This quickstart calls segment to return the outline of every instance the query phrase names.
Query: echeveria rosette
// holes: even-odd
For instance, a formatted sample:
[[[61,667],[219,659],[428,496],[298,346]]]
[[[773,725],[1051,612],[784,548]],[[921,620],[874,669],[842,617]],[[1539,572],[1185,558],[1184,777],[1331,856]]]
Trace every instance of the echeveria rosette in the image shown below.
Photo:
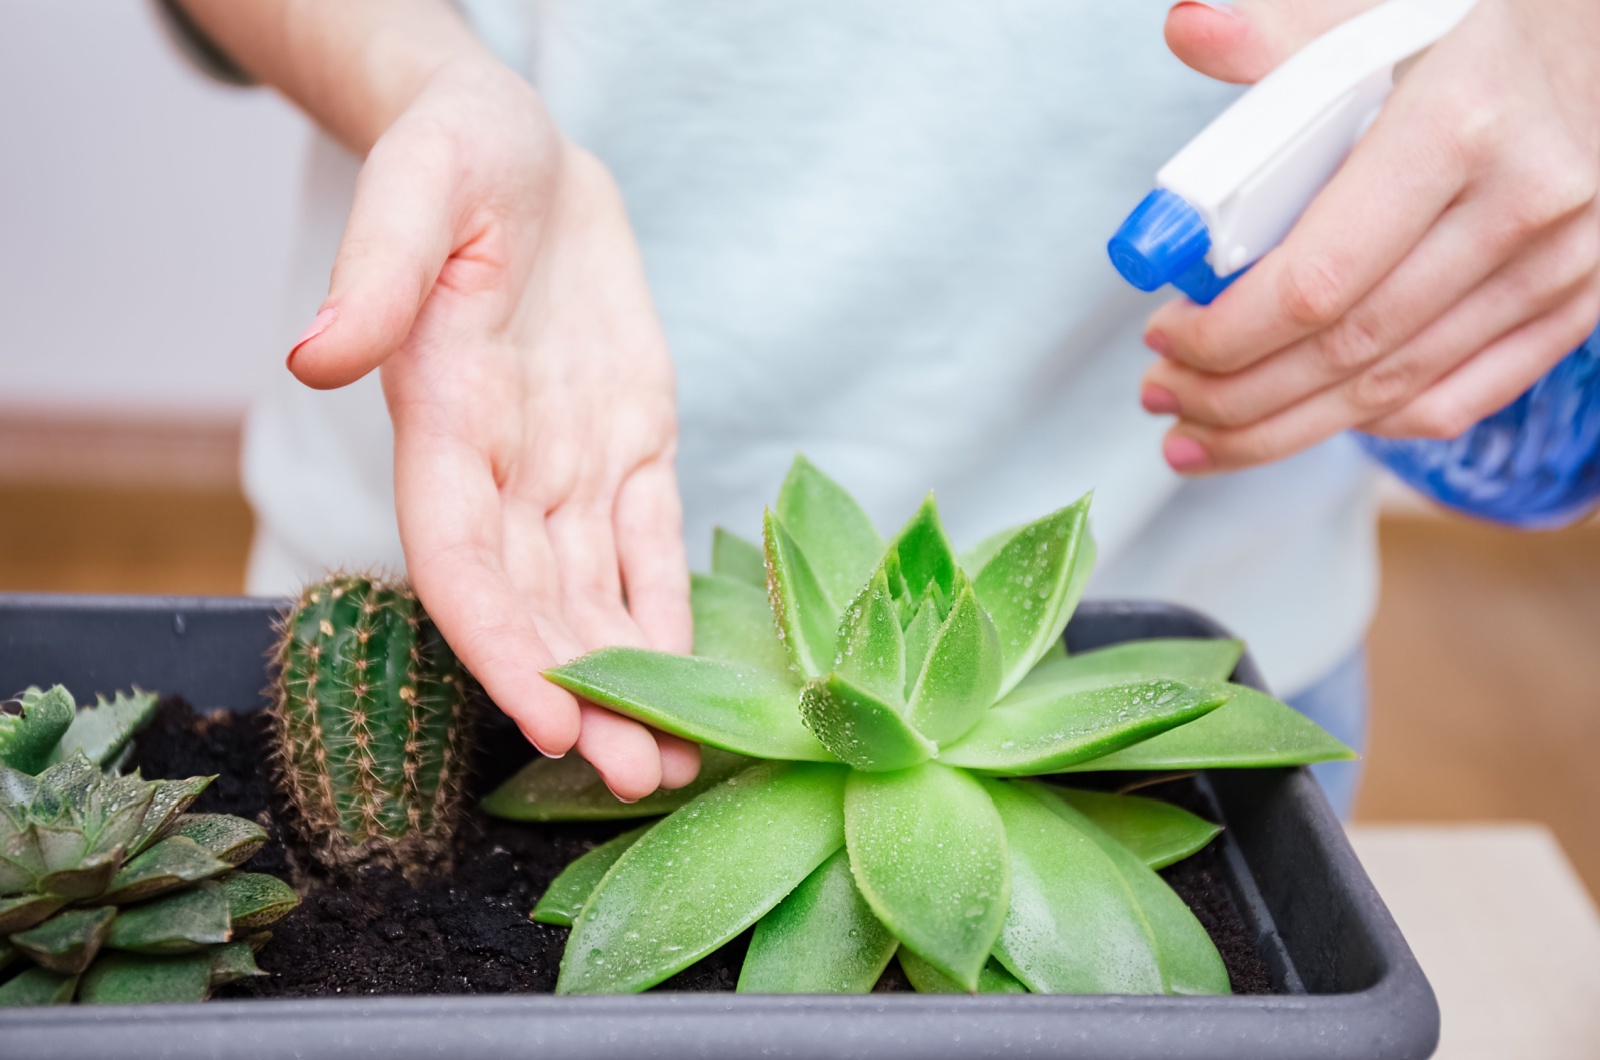
[[[1204,929],[1153,870],[1203,848],[1217,828],[1179,809],[1149,799],[1074,791],[1022,778],[1078,770],[1294,764],[1349,756],[1348,750],[1277,700],[1226,682],[1243,648],[1235,641],[1147,641],[1068,657],[1061,639],[1095,556],[1086,524],[1088,497],[1022,528],[996,535],[958,559],[930,496],[893,540],[885,542],[851,496],[800,457],[765,519],[762,549],[719,531],[710,575],[694,577],[695,655],[683,657],[625,648],[602,649],[548,673],[563,688],[661,729],[708,745],[708,775],[685,794],[660,793],[631,813],[603,792],[581,764],[539,760],[484,802],[490,813],[535,820],[671,815],[592,850],[555,881],[535,918],[572,926],[557,991],[569,993],[633,992],[655,985],[755,925],[739,989],[764,992],[859,992],[869,990],[895,952],[917,990],[1152,993],[1227,993],[1228,976]]]

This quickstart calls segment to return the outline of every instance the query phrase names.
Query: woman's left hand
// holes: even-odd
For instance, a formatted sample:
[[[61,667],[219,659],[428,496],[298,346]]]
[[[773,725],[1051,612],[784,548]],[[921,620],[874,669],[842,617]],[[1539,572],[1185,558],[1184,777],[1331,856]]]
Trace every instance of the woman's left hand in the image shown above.
[[[1594,0],[1480,0],[1472,12],[1407,71],[1374,125],[1283,242],[1207,308],[1182,299],[1164,306],[1149,322],[1145,341],[1163,357],[1145,376],[1141,399],[1147,411],[1178,416],[1163,448],[1173,469],[1190,474],[1232,470],[1283,459],[1352,427],[1386,436],[1452,438],[1522,393],[1596,327],[1600,309],[1600,7]],[[1368,0],[1241,0],[1234,5],[1179,3],[1168,16],[1167,36],[1175,54],[1200,71],[1226,80],[1254,81],[1319,33],[1369,6]]]

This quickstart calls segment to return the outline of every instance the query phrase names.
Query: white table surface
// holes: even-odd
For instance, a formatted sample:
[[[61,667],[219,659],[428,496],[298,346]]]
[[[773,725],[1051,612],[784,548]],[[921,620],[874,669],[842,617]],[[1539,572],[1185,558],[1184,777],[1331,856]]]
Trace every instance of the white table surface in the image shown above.
[[[1433,985],[1442,1011],[1442,1033],[1438,1060],[1600,1060],[1600,914],[1551,833],[1541,825],[1518,823],[1478,824],[1358,824],[1349,829],[1351,841]]]

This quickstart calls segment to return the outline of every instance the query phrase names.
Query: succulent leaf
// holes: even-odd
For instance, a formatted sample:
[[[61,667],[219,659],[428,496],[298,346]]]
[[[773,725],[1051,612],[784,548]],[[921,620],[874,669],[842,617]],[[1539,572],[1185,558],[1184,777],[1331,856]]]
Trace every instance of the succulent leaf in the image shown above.
[[[78,1001],[88,1004],[140,1004],[197,1002],[205,1000],[209,993],[211,971],[209,954],[201,953],[170,957],[150,956],[127,953],[109,953],[98,959],[83,976],[78,986]]]
[[[1093,841],[1102,850],[1121,876],[1148,926],[1157,951],[1165,991],[1179,995],[1231,994],[1231,985],[1224,962],[1206,931],[1183,900],[1138,855],[1097,826],[1048,785],[1026,782],[1016,785]]]
[[[757,765],[702,796],[646,833],[614,864],[575,921],[563,959],[556,992],[566,994],[634,992],[652,986],[716,949],[763,916],[843,844],[842,792],[846,768],[797,762]]]
[[[1034,993],[1162,993],[1166,990],[1153,931],[1119,869],[1093,839],[1014,784],[990,780],[984,784],[1004,822],[1012,872],[1011,902],[994,951],[1001,963]]]
[[[898,940],[875,916],[855,884],[846,851],[841,849],[824,862],[756,925],[736,988],[743,993],[811,993],[862,994],[870,992],[898,947]]]
[[[700,794],[755,763],[754,759],[713,747],[701,747],[701,771],[691,784],[676,790],[661,789],[633,803],[624,803],[613,795],[595,769],[575,754],[558,759],[536,758],[484,799],[480,807],[492,816],[515,820],[540,821],[619,820],[662,815],[676,810]]]
[[[195,952],[212,945],[228,942],[232,936],[228,897],[220,885],[210,880],[192,888],[123,910],[112,925],[105,941],[106,948],[155,955],[165,955]]]
[[[104,899],[117,905],[140,901],[219,875],[231,868],[231,863],[216,857],[189,837],[176,835],[162,840],[122,867],[111,881]]]
[[[929,493],[917,511],[899,533],[891,544],[907,594],[911,599],[919,599],[933,586],[947,603],[955,595],[955,579],[958,566],[954,552],[939,517],[933,493]]]
[[[1197,853],[1222,831],[1221,827],[1167,802],[1152,798],[1049,785],[1045,791],[1071,806],[1112,839],[1130,851],[1151,869],[1160,869]]]
[[[286,883],[274,876],[260,873],[234,872],[220,879],[217,885],[225,898],[231,926],[236,931],[246,931],[258,929],[276,922],[299,905],[299,896]]]
[[[907,950],[901,949],[898,955],[898,960],[909,981],[917,992],[931,994],[968,994],[972,992],[941,973],[931,965]],[[980,970],[976,994],[998,993],[1027,994],[1029,990],[1005,969],[992,955]]]
[[[221,814],[186,814],[174,821],[167,834],[167,839],[178,837],[190,839],[216,858],[229,865],[238,866],[251,857],[264,845],[268,837],[266,831],[256,823],[236,816]]]
[[[1229,692],[1216,684],[1198,687],[1163,679],[1146,679],[1123,685],[1083,689],[1068,682],[1065,690],[1047,684],[1018,690],[995,706],[961,739],[941,751],[941,761],[982,772],[1009,775],[1033,775],[1056,772],[1077,763],[1095,759],[1205,716],[1228,701]]]
[[[765,591],[767,584],[764,553],[761,547],[718,527],[714,529],[713,536],[711,566],[713,575],[741,582]]]
[[[937,746],[912,727],[896,708],[863,689],[857,688],[837,673],[807,683],[800,696],[800,714],[805,725],[834,756],[859,770],[872,771],[898,770],[926,761],[937,754]]]
[[[947,615],[938,605],[936,589],[930,588],[921,598],[909,604],[906,609],[910,617],[904,629],[906,680],[903,698],[909,699],[922,672]]]
[[[15,1007],[30,1007],[67,1004],[71,1001],[79,983],[79,976],[58,974],[41,967],[33,967],[23,971],[0,987],[0,1008]]]
[[[802,724],[796,707],[799,689],[791,676],[718,660],[617,647],[602,649],[544,673],[551,681],[582,697],[675,735],[760,759],[830,761],[834,758]]]
[[[78,710],[65,733],[51,752],[49,760],[51,764],[64,760],[81,751],[96,766],[107,767],[127,748],[132,735],[149,721],[158,703],[158,695],[135,689],[131,695],[118,691],[111,702],[97,696],[97,704]]]
[[[531,915],[534,921],[561,926],[570,926],[605,874],[621,855],[653,826],[653,822],[621,834],[596,846],[569,864],[552,882],[538,901]]]
[[[695,574],[691,578],[691,602],[694,626],[694,655],[719,659],[783,673],[788,671],[789,659],[776,631],[766,591],[728,578]]]
[[[241,941],[228,943],[214,948],[207,952],[209,968],[209,985],[213,987],[236,981],[243,978],[266,975],[255,962],[255,948],[248,942]]]
[[[1061,656],[1040,662],[1026,677],[1021,687],[1072,680],[1085,685],[1116,683],[1139,676],[1162,677],[1188,682],[1222,682],[1231,676],[1244,650],[1244,644],[1241,640],[1186,638],[1159,638],[1127,642],[1081,653]]]
[[[834,637],[840,611],[829,598],[807,556],[777,516],[769,508],[764,517],[764,537],[770,605],[780,636],[793,667],[805,678],[820,676],[832,668]]]
[[[804,456],[797,455],[780,489],[776,507],[777,516],[805,554],[836,611],[851,599],[869,577],[884,551],[884,541],[863,510],[850,494],[810,463]]]
[[[1004,661],[999,693],[1003,695],[1017,685],[1045,652],[1060,639],[1088,573],[1086,563],[1079,569],[1080,544],[1085,535],[1089,500],[1088,496],[1023,528],[1010,537],[974,578],[975,593],[998,631]]]
[[[910,722],[929,739],[941,744],[952,741],[971,729],[994,703],[1003,675],[1003,651],[997,630],[963,574],[958,571],[956,598],[944,622],[939,629],[909,698],[908,715]]]
[[[0,935],[7,935],[29,929],[45,920],[66,904],[66,899],[51,895],[41,894],[27,894],[12,898],[0,899]]]
[[[117,914],[115,907],[106,906],[87,909],[75,909],[60,914],[29,930],[12,934],[11,942],[21,952],[40,966],[62,975],[75,975],[84,971],[97,955]]]
[[[141,825],[128,849],[129,855],[136,855],[146,850],[164,835],[169,826],[182,815],[200,794],[215,780],[215,776],[201,776],[183,779],[152,781],[155,786],[150,805],[143,818]]]
[[[841,619],[833,665],[834,671],[855,686],[890,704],[902,703],[906,687],[906,664],[904,639],[897,606],[890,590],[884,569],[880,565],[867,583],[845,608]]]
[[[1011,880],[1005,833],[993,803],[978,782],[964,772],[931,762],[893,773],[850,772],[845,788],[845,831],[850,860],[858,887],[881,922],[909,949],[967,989],[973,991],[1006,916]]]
[[[73,901],[94,898],[104,893],[121,866],[121,848],[116,848],[100,855],[82,856],[73,867],[48,872],[38,880],[38,890]]]
[[[1299,712],[1268,695],[1242,685],[1231,684],[1211,686],[1232,693],[1232,698],[1222,707],[1197,720],[1106,755],[1064,767],[1063,772],[1121,770],[1180,770],[1290,766],[1355,758],[1356,754]]]
[[[63,686],[55,685],[46,692],[32,686],[21,695],[21,714],[0,713],[0,763],[24,773],[36,774],[50,764],[52,752],[73,723],[75,706],[72,696]]]

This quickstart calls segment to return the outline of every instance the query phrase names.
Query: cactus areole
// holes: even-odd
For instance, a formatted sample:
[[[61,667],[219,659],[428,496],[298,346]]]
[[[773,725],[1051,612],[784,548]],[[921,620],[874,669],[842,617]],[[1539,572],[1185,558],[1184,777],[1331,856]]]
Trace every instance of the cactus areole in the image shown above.
[[[274,709],[276,752],[280,783],[305,846],[324,869],[342,873],[377,860],[397,865],[409,875],[424,875],[448,867],[451,837],[460,816],[473,693],[470,679],[405,582],[374,577],[336,575],[306,588],[283,622],[278,650]]]

